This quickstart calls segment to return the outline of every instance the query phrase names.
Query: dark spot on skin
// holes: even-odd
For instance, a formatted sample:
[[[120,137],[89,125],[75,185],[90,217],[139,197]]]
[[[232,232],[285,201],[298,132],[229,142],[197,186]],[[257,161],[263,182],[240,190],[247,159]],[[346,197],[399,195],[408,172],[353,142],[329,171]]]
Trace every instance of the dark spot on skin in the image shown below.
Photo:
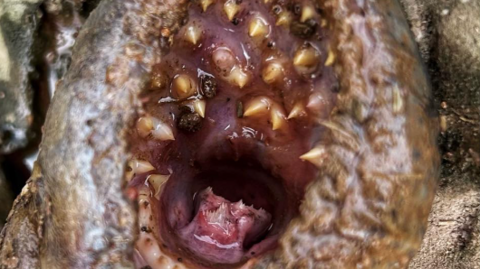
[[[153,269],[149,266],[143,266],[145,267],[141,267],[141,269]]]
[[[202,119],[200,115],[198,113],[194,112],[184,112],[180,117],[178,123],[178,128],[185,131],[190,132],[194,132],[198,131],[201,127],[202,123]]]
[[[212,98],[216,96],[216,91],[217,87],[215,79],[213,76],[206,75],[202,75],[201,78],[201,87],[202,95],[208,98]]]
[[[143,226],[141,228],[141,232],[151,233],[151,229],[147,228],[149,227]]]
[[[305,39],[307,39],[313,36],[313,35],[316,31],[317,26],[317,22],[313,19],[309,19],[303,23],[296,21],[292,22],[290,29],[293,34],[298,37]]]
[[[228,102],[232,99],[228,98],[227,97],[226,102]]]
[[[90,119],[86,121],[87,126],[92,126],[94,122],[94,120]]]
[[[178,262],[182,263],[183,261],[183,259],[181,257],[177,259],[178,261]]]
[[[420,158],[422,155],[420,151],[416,149],[414,149],[413,152],[413,159],[416,160],[420,159]]]
[[[267,43],[267,47],[269,48],[273,48],[275,46],[275,42],[274,41],[270,41]]]
[[[244,1],[242,0],[237,0],[235,1],[237,5],[239,5]]]
[[[239,19],[235,17],[234,19],[233,17],[232,24],[237,25],[241,22],[240,21]]]

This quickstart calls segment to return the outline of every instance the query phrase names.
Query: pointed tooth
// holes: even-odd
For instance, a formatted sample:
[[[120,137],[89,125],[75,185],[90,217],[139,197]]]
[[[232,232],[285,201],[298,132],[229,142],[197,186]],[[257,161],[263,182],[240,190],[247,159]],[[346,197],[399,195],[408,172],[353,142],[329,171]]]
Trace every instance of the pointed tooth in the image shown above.
[[[303,48],[299,50],[295,53],[293,62],[295,66],[308,67],[314,66],[314,65],[318,64],[319,58],[319,54],[317,50],[312,47],[306,47],[308,48]]]
[[[194,110],[203,118],[205,117],[205,113],[206,103],[204,100],[195,100],[193,103]]]
[[[185,34],[185,38],[186,40],[194,45],[197,45],[197,43],[201,37],[202,31],[198,26],[194,25],[191,25],[187,27]]]
[[[165,182],[169,179],[170,175],[164,175],[156,174],[152,174],[147,177],[147,180],[151,187],[152,186],[154,189],[154,195],[158,200],[161,189],[161,188]]]
[[[264,97],[260,97],[255,99],[248,103],[245,107],[245,111],[243,115],[245,117],[251,116],[262,115],[266,113],[270,108],[270,101],[268,98]]]
[[[300,102],[299,102],[297,103],[296,103],[290,112],[287,119],[291,119],[299,117],[306,114],[304,105]]]
[[[252,37],[266,37],[269,32],[269,27],[267,23],[263,18],[259,17],[254,17],[250,23],[249,28],[249,36]]]
[[[279,107],[275,106],[273,108],[272,106],[271,114],[272,130],[276,130],[281,128],[285,125],[286,121],[286,118],[283,112]]]
[[[140,174],[154,170],[156,170],[155,169],[151,163],[147,161],[134,159],[129,162],[129,166],[135,174]]]
[[[313,164],[318,167],[321,167],[327,155],[326,150],[323,146],[316,146],[318,147],[314,147],[313,149],[299,157],[302,159],[302,160],[311,162]]]
[[[286,11],[282,11],[278,16],[276,23],[277,26],[286,26],[290,25],[291,21],[292,21],[292,17],[290,13]]]
[[[325,62],[325,66],[329,66],[333,64],[335,61],[335,57],[336,59],[335,55],[332,50],[329,49],[328,51],[328,55],[326,60]]]
[[[153,121],[151,117],[141,117],[137,122],[136,126],[138,134],[142,137],[144,138],[148,136],[151,132],[153,129]]]
[[[264,69],[262,73],[262,77],[264,81],[268,84],[270,84],[276,81],[277,81],[283,76],[284,70],[282,65],[278,63],[269,63]]]
[[[247,84],[249,79],[248,74],[243,71],[239,66],[235,66],[231,72],[231,73],[229,76],[230,80],[236,85],[241,88],[242,88]]]
[[[200,2],[203,12],[205,12],[211,4],[213,4],[214,1],[212,0],[200,0]]]
[[[197,89],[197,86],[194,80],[187,75],[183,74],[176,76],[172,84],[173,90],[176,96],[180,99],[188,98],[189,97],[195,94]]]
[[[224,5],[224,11],[226,14],[229,21],[232,21],[235,16],[239,11],[240,7],[237,5],[235,0],[228,0]]]
[[[314,8],[311,6],[307,6],[303,7],[300,20],[302,23],[308,20],[313,18],[315,14],[316,13]]]
[[[163,141],[170,140],[175,140],[171,127],[165,123],[157,119],[155,119],[153,123],[154,123],[152,132],[152,136],[156,139]]]

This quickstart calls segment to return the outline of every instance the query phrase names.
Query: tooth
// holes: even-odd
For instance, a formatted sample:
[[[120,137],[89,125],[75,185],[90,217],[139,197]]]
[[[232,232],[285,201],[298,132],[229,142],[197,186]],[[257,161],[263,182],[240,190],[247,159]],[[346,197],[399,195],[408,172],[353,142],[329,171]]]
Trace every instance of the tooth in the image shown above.
[[[261,115],[267,112],[270,108],[270,101],[268,98],[264,97],[260,97],[253,100],[246,105],[244,114],[242,115],[245,117],[257,115]]]
[[[204,13],[208,8],[214,1],[212,0],[201,0],[200,3],[201,1],[201,6]]]
[[[199,40],[201,36],[201,30],[198,26],[194,25],[190,25],[186,30],[185,35],[185,39],[194,45],[196,45]]]
[[[205,117],[205,113],[206,103],[204,100],[195,100],[193,103],[194,110],[203,118]]]
[[[212,59],[214,63],[223,73],[228,74],[234,67],[236,63],[235,57],[234,56],[230,49],[223,47],[222,47],[215,50],[212,55]]]
[[[293,62],[295,66],[302,67],[312,67],[318,64],[319,58],[319,54],[317,50],[312,47],[306,47],[308,48],[303,48],[299,50],[295,53]]]
[[[262,75],[263,79],[266,83],[270,84],[276,81],[282,77],[283,73],[283,68],[281,64],[277,63],[271,63],[267,65],[267,67],[263,69]]]
[[[302,23],[308,20],[309,19],[313,18],[315,14],[315,9],[311,6],[305,6],[302,10],[301,16],[300,20]]]
[[[239,7],[236,3],[235,0],[228,0],[224,5],[224,11],[226,14],[229,20],[229,21],[233,20],[233,19],[238,12],[240,8]]]
[[[281,12],[278,16],[278,20],[277,18],[276,25],[279,26],[288,26],[290,23],[292,19],[291,14],[289,12],[283,11],[285,12]]]
[[[249,36],[252,37],[264,37],[268,34],[269,30],[269,26],[268,25],[264,19],[259,17],[255,17],[250,23],[249,28]]]
[[[321,25],[320,23],[321,27],[323,27],[327,26],[327,20],[325,19],[321,19]]]
[[[153,122],[153,126],[152,135],[154,138],[162,141],[171,140],[175,140],[171,127],[165,123],[157,119],[156,118]]]
[[[134,159],[135,160],[131,160],[128,164],[129,166],[135,174],[140,174],[154,170],[156,170],[155,169],[150,162],[147,161]]]
[[[173,84],[173,88],[175,92],[179,99],[183,99],[192,96],[196,91],[196,84],[188,75],[182,74],[174,78]]]
[[[299,157],[301,158],[300,159],[311,162],[313,164],[318,167],[321,167],[326,157],[326,153],[327,155],[325,148],[322,146],[317,146],[308,152]]]
[[[153,129],[153,122],[151,117],[141,117],[137,122],[136,126],[138,134],[142,137],[144,138],[148,136],[151,132]]]
[[[154,188],[154,195],[158,200],[162,185],[169,179],[170,175],[165,175],[155,174],[151,174],[153,175],[149,175],[147,178],[148,183]]]
[[[301,102],[297,102],[299,103],[296,103],[290,112],[287,119],[290,119],[299,117],[306,114],[304,106]]]
[[[234,83],[241,88],[242,88],[247,84],[248,80],[249,79],[247,74],[238,66],[235,66],[229,76],[230,80]]]
[[[286,121],[284,113],[281,110],[281,109],[275,106],[273,108],[272,106],[271,114],[272,130],[276,130],[284,126],[284,125]]]
[[[333,64],[335,61],[335,55],[329,48],[328,53],[328,54],[327,58],[325,62],[325,66],[329,66]]]

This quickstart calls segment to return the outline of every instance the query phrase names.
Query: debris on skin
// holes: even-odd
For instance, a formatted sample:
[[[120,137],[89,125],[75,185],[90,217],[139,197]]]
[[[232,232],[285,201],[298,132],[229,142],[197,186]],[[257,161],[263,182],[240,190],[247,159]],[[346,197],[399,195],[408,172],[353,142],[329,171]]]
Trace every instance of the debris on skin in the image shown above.
[[[179,129],[189,132],[195,132],[199,130],[201,128],[202,124],[202,117],[196,112],[185,112],[180,115],[177,125]]]

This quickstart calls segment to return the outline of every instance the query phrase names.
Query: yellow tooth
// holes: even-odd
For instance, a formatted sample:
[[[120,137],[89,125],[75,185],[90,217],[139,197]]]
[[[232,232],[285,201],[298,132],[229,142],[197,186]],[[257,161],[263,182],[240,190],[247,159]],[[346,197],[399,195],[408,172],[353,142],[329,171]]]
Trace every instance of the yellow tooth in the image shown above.
[[[284,69],[283,68],[281,64],[277,63],[270,63],[263,69],[262,76],[263,80],[267,83],[270,84],[274,82],[279,80],[282,77]]]
[[[285,116],[282,110],[276,106],[274,106],[273,108],[272,106],[271,114],[272,130],[276,130],[281,128],[282,127],[283,127],[286,122]]]
[[[250,102],[245,106],[245,110],[243,116],[246,117],[251,116],[262,115],[269,111],[270,109],[270,101],[268,98],[264,97],[258,97]]]
[[[252,37],[265,37],[269,32],[269,27],[267,23],[264,19],[259,17],[256,17],[251,20],[249,27],[249,36]]]
[[[295,53],[293,62],[295,66],[306,67],[312,67],[318,64],[319,58],[319,54],[317,50],[312,47],[306,47],[308,48],[303,48],[299,50]]]
[[[137,122],[136,126],[138,134],[142,137],[146,137],[150,134],[153,129],[153,122],[151,117],[141,117]]]
[[[155,169],[150,162],[147,161],[134,159],[135,160],[131,160],[128,164],[129,166],[135,174],[140,174],[145,173],[150,171],[155,170]]]
[[[290,25],[292,18],[290,13],[285,11],[283,12],[281,12],[278,16],[276,23],[277,26],[286,26]]]
[[[226,14],[230,22],[233,19],[238,12],[240,8],[236,3],[235,0],[228,0],[224,5],[224,11]]]
[[[154,188],[154,195],[158,200],[162,185],[165,183],[166,183],[170,176],[171,175],[165,175],[155,174],[151,174],[153,175],[149,175],[147,178],[148,183]]]
[[[202,0],[200,1],[203,12],[205,12],[211,4],[213,4],[214,1],[212,0]]]
[[[305,110],[304,106],[301,102],[297,102],[299,103],[296,103],[290,112],[287,119],[290,119],[299,117],[305,114],[306,113]]]
[[[307,6],[303,7],[300,20],[302,23],[308,20],[309,19],[313,18],[315,14],[315,9],[311,6]]]
[[[322,146],[317,146],[308,152],[299,157],[301,158],[300,159],[311,162],[313,164],[318,167],[321,167],[327,155],[325,148]]]
[[[196,93],[197,88],[196,83],[187,75],[183,74],[175,77],[172,85],[174,90],[176,94],[179,99],[183,99],[191,96]]]
[[[194,45],[196,45],[199,40],[201,36],[201,30],[198,26],[194,25],[190,25],[186,30],[185,34],[185,38],[186,40]]]
[[[325,62],[325,66],[329,66],[333,64],[335,62],[335,58],[336,58],[334,53],[329,49],[328,52],[328,54],[327,58]]]
[[[205,113],[206,103],[204,100],[195,100],[193,103],[194,110],[203,118],[205,117]]]
[[[162,141],[171,140],[175,140],[172,129],[171,130],[170,126],[163,122],[157,119],[156,118],[153,122],[153,126],[152,135],[154,138]]]
[[[320,23],[321,27],[323,27],[327,26],[327,20],[325,19],[321,19],[321,25]]]
[[[235,84],[241,88],[243,88],[248,82],[248,74],[243,71],[239,66],[235,66],[231,72],[231,73],[229,76],[230,80]]]

